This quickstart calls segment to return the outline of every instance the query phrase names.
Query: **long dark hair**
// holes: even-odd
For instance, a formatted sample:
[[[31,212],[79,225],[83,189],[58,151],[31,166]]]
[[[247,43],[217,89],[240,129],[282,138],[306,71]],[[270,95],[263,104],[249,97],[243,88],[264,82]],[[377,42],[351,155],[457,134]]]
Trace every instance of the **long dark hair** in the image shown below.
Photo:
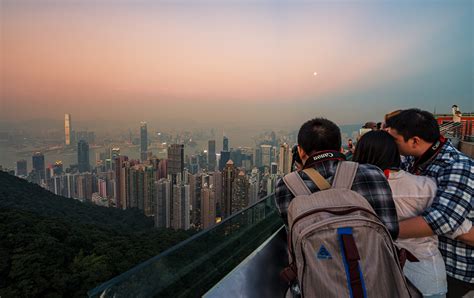
[[[399,151],[396,143],[392,136],[385,131],[370,131],[362,136],[358,142],[352,159],[354,161],[363,164],[371,164],[376,166],[383,170],[399,167],[401,162]]]

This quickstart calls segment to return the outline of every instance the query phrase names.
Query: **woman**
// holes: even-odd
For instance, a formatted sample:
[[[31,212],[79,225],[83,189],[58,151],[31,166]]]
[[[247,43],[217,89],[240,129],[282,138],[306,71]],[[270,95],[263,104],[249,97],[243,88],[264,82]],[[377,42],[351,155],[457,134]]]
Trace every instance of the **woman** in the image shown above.
[[[393,138],[386,131],[372,131],[363,135],[359,141],[354,152],[353,161],[372,164],[377,166],[383,170],[391,187],[399,221],[419,215],[430,206],[436,193],[436,182],[430,178],[422,176],[416,176],[399,169],[400,157],[397,146]],[[413,253],[421,262],[407,262],[404,268],[404,272],[407,277],[422,293],[426,297],[444,297],[447,292],[447,285],[444,261],[438,247],[438,236],[398,240],[397,244]],[[468,231],[473,224],[467,219],[463,224],[451,237],[456,237]]]

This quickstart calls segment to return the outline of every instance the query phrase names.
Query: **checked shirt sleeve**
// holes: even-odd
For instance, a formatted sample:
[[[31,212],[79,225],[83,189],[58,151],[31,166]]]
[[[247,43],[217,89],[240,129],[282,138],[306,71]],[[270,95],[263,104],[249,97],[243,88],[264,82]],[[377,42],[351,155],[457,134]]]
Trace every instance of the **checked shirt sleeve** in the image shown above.
[[[465,220],[472,208],[472,201],[474,186],[474,166],[470,163],[461,163],[457,162],[448,167],[441,169],[437,176],[437,183],[438,187],[436,195],[430,208],[425,211],[422,216],[429,225],[435,234],[440,235],[453,233]]]
[[[276,186],[275,195],[275,202],[281,216],[286,226],[287,225],[288,225],[287,217],[287,213],[289,204],[294,197],[287,187],[282,178],[280,178],[277,182]]]

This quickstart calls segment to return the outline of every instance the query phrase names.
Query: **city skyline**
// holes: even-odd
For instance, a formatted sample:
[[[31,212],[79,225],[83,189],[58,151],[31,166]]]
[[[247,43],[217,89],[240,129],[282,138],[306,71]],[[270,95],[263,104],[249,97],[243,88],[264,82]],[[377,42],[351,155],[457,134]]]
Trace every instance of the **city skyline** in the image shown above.
[[[471,1],[428,2],[424,1],[374,3],[369,1],[335,2],[244,1],[227,3],[183,1],[176,3],[145,1],[136,2],[122,1],[113,5],[105,1],[2,1],[1,18],[1,64],[0,117],[6,122],[36,119],[56,119],[58,115],[73,112],[75,123],[107,123],[111,126],[146,121],[151,125],[165,127],[208,127],[231,126],[297,128],[303,121],[315,116],[324,115],[340,124],[361,123],[368,119],[381,119],[390,110],[415,106],[431,111],[448,112],[450,105],[456,103],[465,111],[473,111],[472,67],[473,63],[472,35],[473,21]]]

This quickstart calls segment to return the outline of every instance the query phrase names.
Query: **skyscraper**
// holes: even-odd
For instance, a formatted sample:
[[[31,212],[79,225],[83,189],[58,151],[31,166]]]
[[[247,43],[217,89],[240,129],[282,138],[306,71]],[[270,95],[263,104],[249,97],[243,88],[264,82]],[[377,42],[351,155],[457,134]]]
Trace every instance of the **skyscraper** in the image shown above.
[[[44,181],[45,177],[45,164],[44,155],[40,152],[36,152],[32,157],[32,159],[33,171],[39,180],[43,179]]]
[[[265,144],[260,146],[261,152],[261,158],[262,166],[270,168],[271,167],[272,157],[272,146],[270,145],[265,145]]]
[[[147,159],[148,142],[147,133],[147,123],[145,122],[141,122],[140,129],[140,144],[141,160],[143,161]]]
[[[182,181],[178,181],[176,185],[173,185],[173,191],[172,193],[173,197],[172,212],[173,216],[172,217],[171,224],[172,228],[177,229],[184,229],[186,230],[190,228],[190,198],[189,185],[185,185]]]
[[[215,196],[214,198],[216,207],[216,217],[222,217],[222,195],[223,197],[222,186],[223,181],[222,178],[222,173],[218,171],[214,171],[216,172],[211,172],[209,175],[209,188],[213,189]]]
[[[126,203],[122,204],[122,197],[126,197],[122,186],[122,181],[126,179],[123,177],[124,173],[123,174],[122,169],[125,165],[125,162],[129,160],[127,156],[119,156],[114,159],[115,184],[115,195],[116,207],[120,209],[126,208],[125,207]]]
[[[71,128],[72,130],[71,123],[71,115],[69,114],[65,114],[65,145],[67,146],[71,145]]]
[[[171,144],[168,148],[168,157],[167,170],[168,174],[172,175],[183,174],[184,168],[184,144]]]
[[[249,202],[248,198],[249,188],[249,183],[247,178],[244,172],[240,171],[232,183],[232,190],[233,188],[231,207],[231,214],[242,210],[247,207]]]
[[[58,162],[57,160],[53,166],[53,174],[54,176],[58,176],[62,175],[63,171],[63,165],[62,161],[58,160]]]
[[[202,228],[205,229],[211,227],[215,224],[216,215],[215,196],[215,190],[211,188],[205,183],[201,191],[201,220]]]
[[[80,140],[78,143],[78,168],[79,172],[86,172],[90,171],[89,156],[89,144],[84,140]]]
[[[222,216],[225,218],[231,215],[231,211],[233,192],[233,183],[236,176],[236,172],[233,161],[229,160],[226,164],[223,173],[223,183],[222,187],[223,191],[222,210]]]
[[[160,228],[169,228],[171,225],[170,219],[171,199],[171,188],[170,190],[171,185],[169,180],[163,178],[156,182],[156,190],[157,188],[156,194],[155,223],[155,227]]]
[[[229,151],[229,140],[225,135],[223,138],[223,151]]]
[[[291,172],[291,168],[292,154],[290,149],[291,149],[287,143],[285,143],[280,145],[279,157],[278,168],[278,175],[283,176]]]
[[[229,139],[225,136],[223,138],[223,149],[221,152],[219,164],[219,170],[222,171],[230,159],[229,143]]]
[[[27,161],[25,160],[18,160],[16,166],[17,164],[17,174],[15,175],[22,177],[22,176],[25,177],[28,175],[27,168]]]
[[[216,167],[216,144],[215,140],[209,140],[208,143],[208,170],[211,171],[215,171]]]
[[[249,204],[252,204],[257,202],[259,197],[259,188],[260,184],[259,173],[257,168],[253,168],[251,172],[251,175],[249,181]]]

